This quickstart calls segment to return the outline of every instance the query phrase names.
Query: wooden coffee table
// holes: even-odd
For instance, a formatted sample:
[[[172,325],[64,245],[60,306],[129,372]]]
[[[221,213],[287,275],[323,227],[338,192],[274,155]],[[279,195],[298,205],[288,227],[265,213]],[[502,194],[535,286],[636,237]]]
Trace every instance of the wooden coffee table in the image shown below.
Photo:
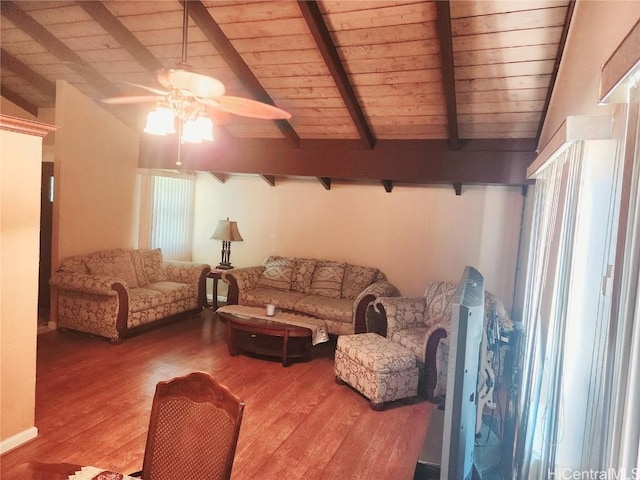
[[[217,313],[227,322],[226,338],[230,355],[236,356],[242,351],[272,357],[281,358],[283,367],[288,366],[290,358],[301,358],[308,355],[312,346],[312,333],[310,329],[303,327],[281,323],[275,321],[251,317],[244,317],[222,312]]]

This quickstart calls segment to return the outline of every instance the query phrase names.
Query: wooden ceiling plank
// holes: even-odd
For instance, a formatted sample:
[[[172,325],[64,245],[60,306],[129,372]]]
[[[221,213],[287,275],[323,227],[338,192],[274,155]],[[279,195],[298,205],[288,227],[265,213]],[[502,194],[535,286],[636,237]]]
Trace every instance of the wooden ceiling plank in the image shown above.
[[[440,54],[442,69],[443,84],[448,122],[448,137],[449,143],[452,149],[457,149],[459,136],[458,132],[456,92],[453,52],[450,10],[450,1],[446,0],[436,2],[437,14],[437,27],[441,54]]]
[[[38,113],[38,107],[27,100],[20,95],[16,93],[11,89],[7,87],[3,84],[0,84],[0,95],[26,111],[32,115],[37,117]]]
[[[218,52],[224,59],[235,74],[242,82],[256,100],[273,105],[273,101],[265,89],[235,48],[219,26],[211,16],[205,6],[198,0],[196,1],[189,1],[189,13],[191,17]],[[276,120],[275,124],[282,133],[294,146],[298,147],[300,143],[300,138],[289,121],[285,120]]]
[[[153,72],[164,67],[154,56],[102,3],[98,1],[89,1],[83,0],[76,3],[99,24],[135,59],[148,70]]]
[[[454,52],[474,51],[489,49],[539,45],[548,44],[557,44],[561,36],[562,30],[562,26],[540,28],[524,31],[518,30],[459,36],[453,38]]]
[[[346,72],[337,52],[318,5],[316,1],[298,1],[298,5],[322,56],[331,74],[357,129],[366,148],[372,149],[375,144],[375,140]]]
[[[452,32],[454,36],[467,35],[472,35],[502,31],[525,30],[563,25],[566,14],[567,6],[561,6],[559,7],[546,8],[535,10],[531,10],[502,13],[472,17],[466,17],[452,20]]]
[[[116,95],[120,92],[118,88],[103,76],[46,29],[39,24],[30,16],[26,13],[13,1],[7,0],[2,2],[2,15],[9,19],[13,23],[27,33],[35,40],[62,61],[68,62],[69,66],[93,84],[106,95],[112,96]]]
[[[5,50],[0,48],[0,55],[2,66],[7,68],[27,82],[32,85],[45,94],[54,99],[56,94],[56,89],[55,84],[46,79],[45,77],[36,72]]]

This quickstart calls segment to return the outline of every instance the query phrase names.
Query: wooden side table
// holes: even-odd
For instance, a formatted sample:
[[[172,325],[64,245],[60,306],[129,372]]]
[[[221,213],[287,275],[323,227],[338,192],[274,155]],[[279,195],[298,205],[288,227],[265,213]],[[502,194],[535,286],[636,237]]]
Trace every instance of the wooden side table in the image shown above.
[[[213,295],[212,304],[207,304],[207,307],[213,308],[214,311],[218,309],[218,299],[217,301],[218,293],[218,283],[222,278],[222,273],[226,270],[217,269],[213,269],[207,274],[207,278],[213,279]]]

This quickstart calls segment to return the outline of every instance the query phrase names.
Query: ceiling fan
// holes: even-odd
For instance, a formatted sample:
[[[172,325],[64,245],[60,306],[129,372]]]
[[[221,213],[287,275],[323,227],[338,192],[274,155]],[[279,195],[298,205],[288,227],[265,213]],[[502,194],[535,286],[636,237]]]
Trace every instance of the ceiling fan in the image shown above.
[[[159,70],[156,75],[159,83],[164,89],[126,82],[122,82],[151,92],[156,95],[128,96],[120,96],[101,99],[102,103],[114,105],[155,102],[157,107],[147,118],[145,132],[162,135],[175,132],[174,121],[178,119],[178,127],[182,136],[182,141],[197,142],[204,139],[211,140],[212,123],[210,117],[215,114],[211,109],[252,118],[273,120],[291,118],[291,114],[275,106],[247,98],[225,95],[225,86],[221,81],[213,77],[197,73],[187,64],[188,1],[184,1],[183,18],[182,57],[176,68]]]

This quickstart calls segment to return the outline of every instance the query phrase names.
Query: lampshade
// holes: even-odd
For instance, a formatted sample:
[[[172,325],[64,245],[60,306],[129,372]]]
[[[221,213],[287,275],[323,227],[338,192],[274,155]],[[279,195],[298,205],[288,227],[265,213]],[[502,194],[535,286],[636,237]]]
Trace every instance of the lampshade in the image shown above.
[[[231,221],[227,218],[226,220],[220,220],[211,238],[212,239],[220,240],[229,242],[240,241],[244,241],[238,230],[237,222]]]

